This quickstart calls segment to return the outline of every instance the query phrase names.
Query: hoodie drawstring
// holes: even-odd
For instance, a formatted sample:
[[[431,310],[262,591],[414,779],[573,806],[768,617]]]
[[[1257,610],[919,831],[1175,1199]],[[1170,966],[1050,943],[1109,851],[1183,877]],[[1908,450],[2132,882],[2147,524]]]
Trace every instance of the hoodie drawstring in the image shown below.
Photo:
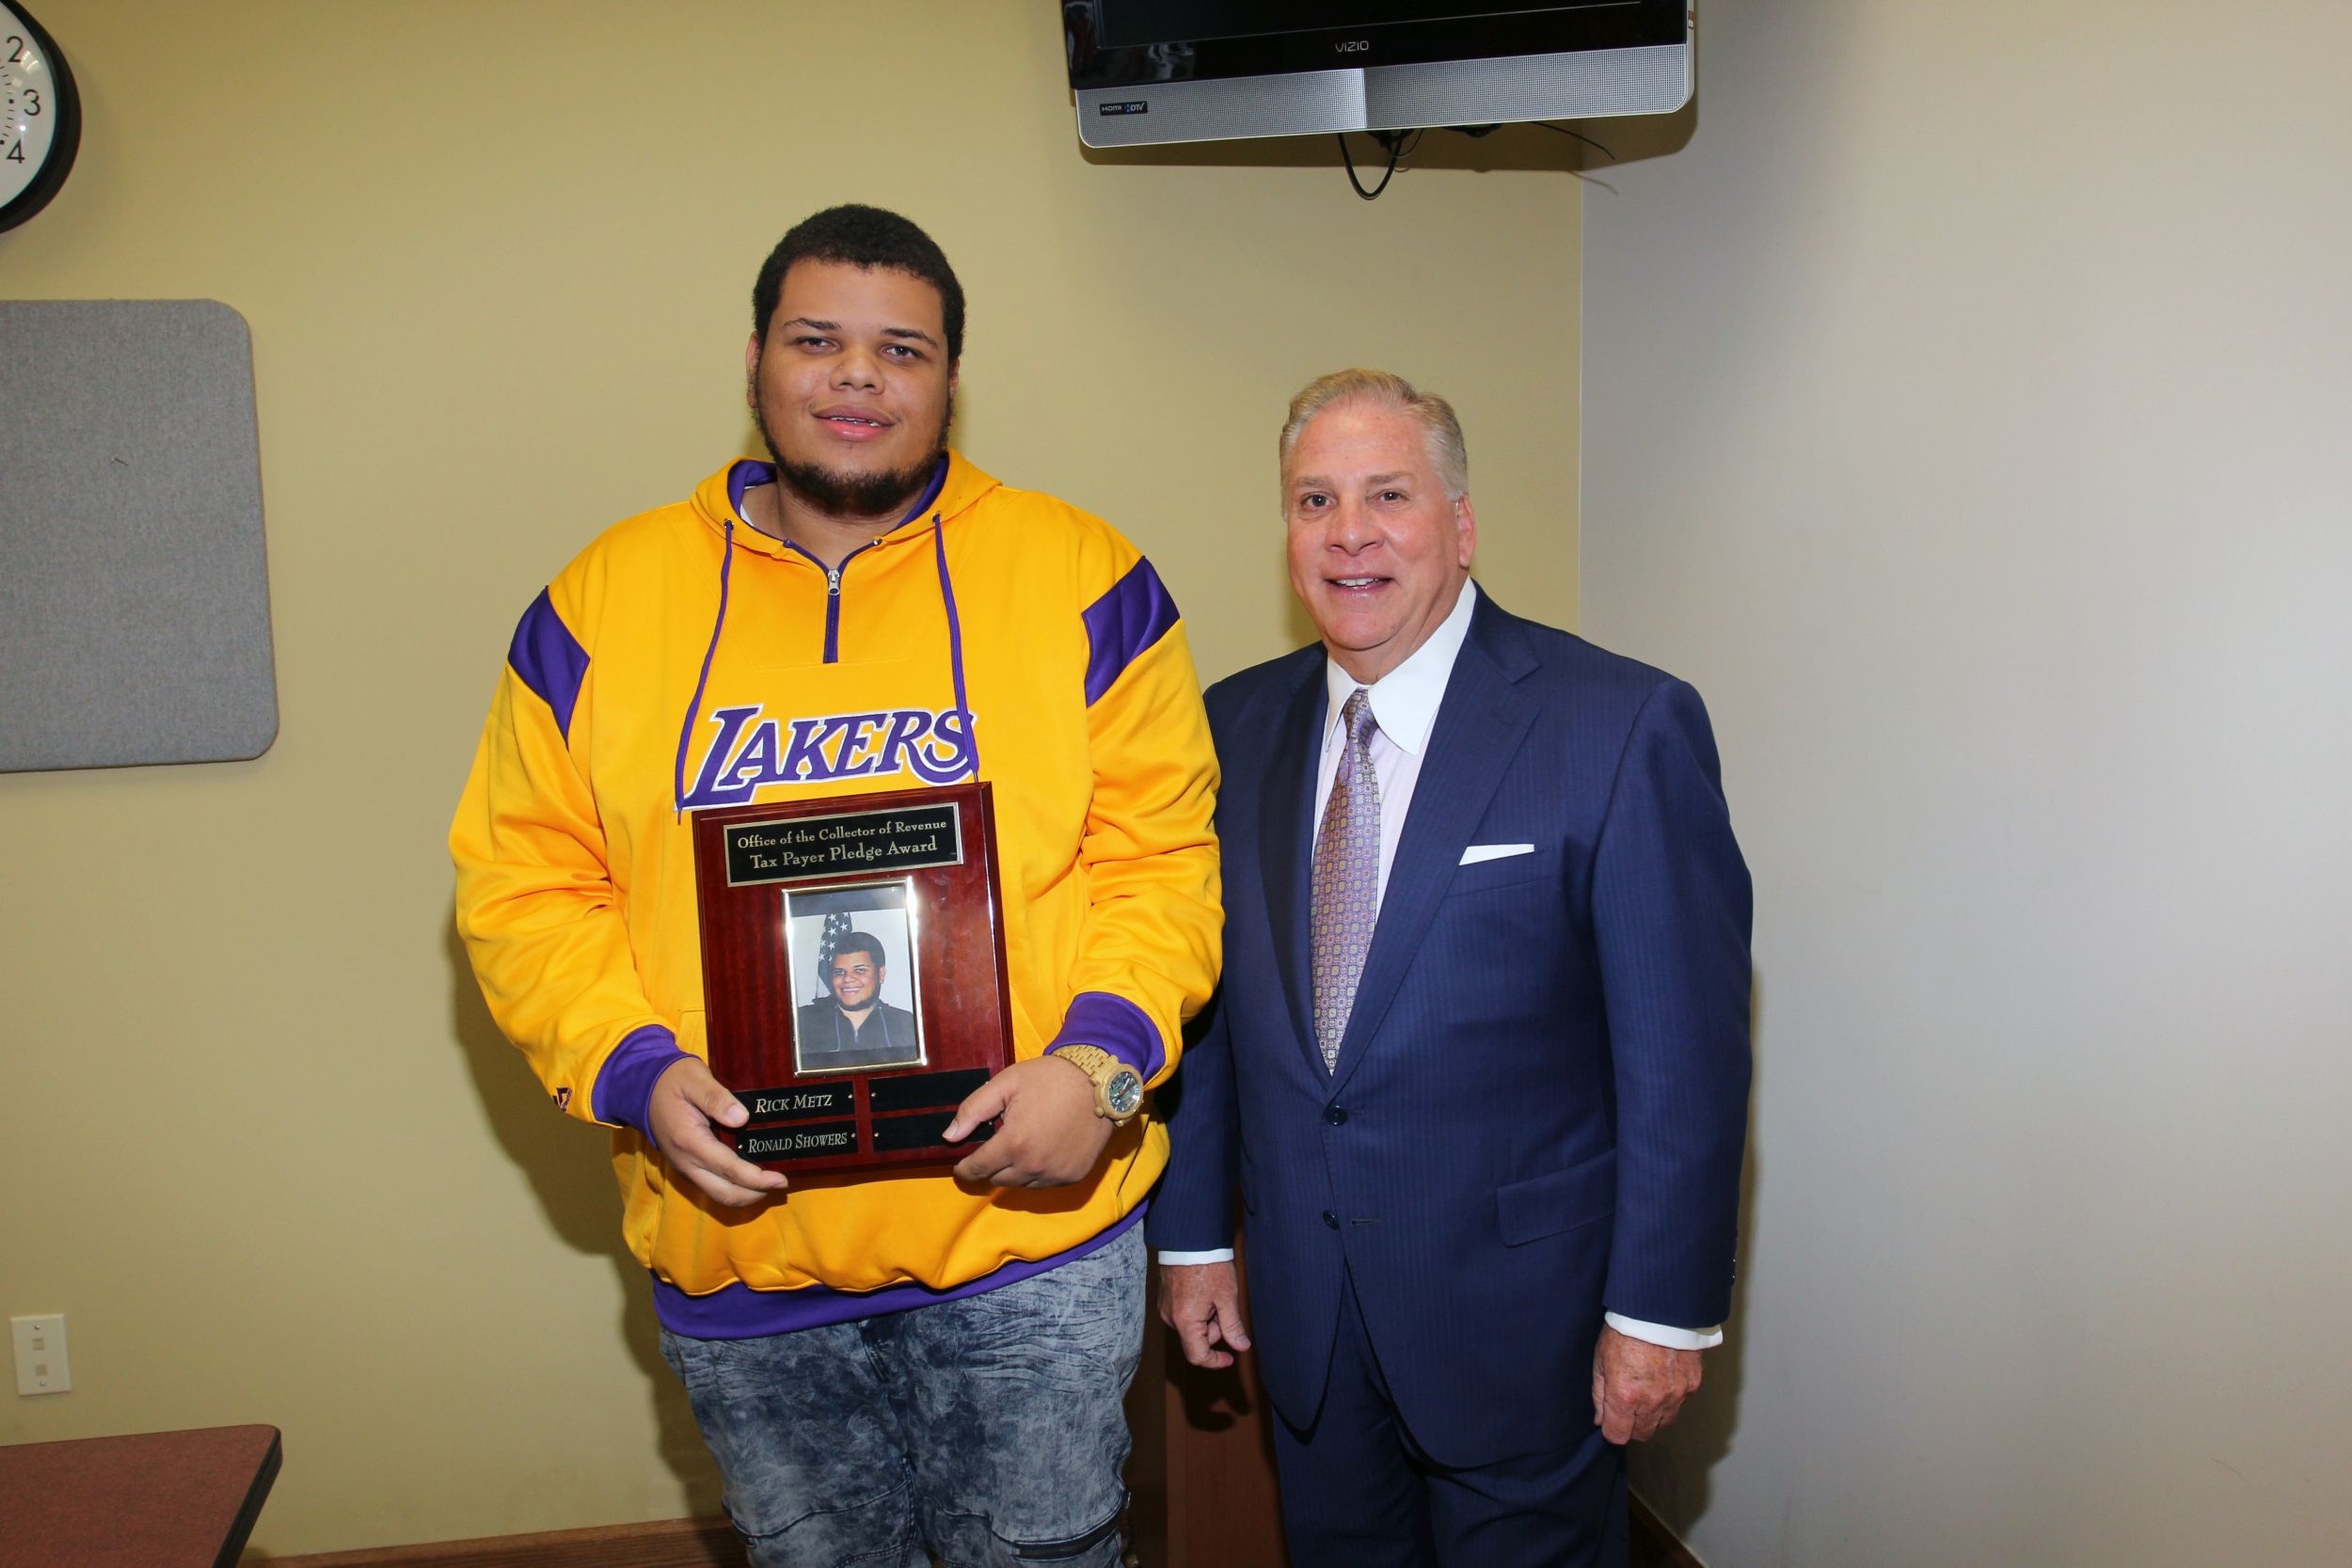
[[[967,701],[959,617],[944,542],[944,524],[936,512],[933,516],[935,555],[942,595],[947,620],[953,694],[957,708],[962,719],[971,762],[970,778],[977,781],[979,776],[979,753],[976,721]]]
[[[682,723],[676,756],[674,793],[675,818],[681,822],[687,796],[686,772],[690,744],[726,614],[732,561],[734,518],[727,518],[724,525],[718,610],[693,694]]]

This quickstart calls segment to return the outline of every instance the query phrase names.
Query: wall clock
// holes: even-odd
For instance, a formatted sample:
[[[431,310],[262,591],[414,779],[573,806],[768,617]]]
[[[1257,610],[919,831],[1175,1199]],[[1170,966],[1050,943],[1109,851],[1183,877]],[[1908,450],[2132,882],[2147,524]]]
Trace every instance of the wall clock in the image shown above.
[[[46,31],[14,0],[0,0],[0,232],[22,224],[45,207],[64,182],[78,151],[81,119],[79,97],[66,61]]]

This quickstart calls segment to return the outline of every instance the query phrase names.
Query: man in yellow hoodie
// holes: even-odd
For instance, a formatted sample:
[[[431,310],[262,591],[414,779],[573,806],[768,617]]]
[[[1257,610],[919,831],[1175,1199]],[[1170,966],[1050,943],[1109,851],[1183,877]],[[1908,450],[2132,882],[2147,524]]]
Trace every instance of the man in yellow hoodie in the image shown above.
[[[1149,562],[1106,524],[1047,496],[1006,488],[946,446],[962,344],[964,297],[939,246],[898,214],[852,205],[815,214],[784,236],[755,282],[746,388],[771,459],[733,461],[684,499],[612,527],[560,573],[521,617],[452,834],[459,925],[490,1008],[564,1112],[611,1127],[628,1243],[651,1275],[665,1356],[680,1375],[724,1478],[727,1507],[756,1564],[1063,1561],[1114,1563],[1127,1440],[1120,1407],[1141,1336],[1141,1203],[1166,1161],[1166,1132],[1126,1092],[1165,1079],[1216,974],[1219,920],[1213,811],[1216,771],[1183,624]],[[722,1132],[746,1117],[707,1069],[691,821],[703,807],[931,785],[993,780],[1016,1059],[961,1107],[949,1142],[993,1117],[1000,1129],[951,1172],[786,1178],[739,1159]]]

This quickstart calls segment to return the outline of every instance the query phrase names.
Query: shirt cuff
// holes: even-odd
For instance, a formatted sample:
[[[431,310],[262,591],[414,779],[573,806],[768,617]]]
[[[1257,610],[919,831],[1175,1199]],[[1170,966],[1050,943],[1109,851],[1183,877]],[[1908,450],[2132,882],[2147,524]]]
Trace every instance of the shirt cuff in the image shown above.
[[[1626,1336],[1666,1348],[1681,1350],[1704,1350],[1719,1345],[1724,1337],[1721,1325],[1705,1329],[1692,1329],[1654,1323],[1628,1318],[1613,1312],[1606,1312],[1606,1323]]]
[[[1079,993],[1071,1004],[1059,1031],[1046,1048],[1049,1053],[1067,1045],[1085,1044],[1098,1046],[1136,1069],[1148,1085],[1164,1067],[1166,1056],[1158,1029],[1135,1003],[1111,993],[1091,991]]]
[[[1198,1251],[1182,1251],[1161,1250],[1156,1255],[1156,1261],[1164,1266],[1196,1266],[1232,1261],[1235,1257],[1235,1251],[1231,1247]]]
[[[690,1054],[677,1047],[673,1032],[659,1024],[644,1026],[626,1037],[608,1056],[598,1073],[591,1097],[592,1113],[597,1120],[646,1133],[650,1097],[657,1080],[676,1061]]]

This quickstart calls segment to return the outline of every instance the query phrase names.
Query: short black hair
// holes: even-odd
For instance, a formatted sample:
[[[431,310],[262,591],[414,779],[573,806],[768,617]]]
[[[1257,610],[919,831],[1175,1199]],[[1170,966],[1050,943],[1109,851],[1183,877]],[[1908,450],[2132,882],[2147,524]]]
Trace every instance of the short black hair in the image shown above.
[[[764,341],[787,274],[795,262],[809,261],[900,271],[932,285],[940,294],[950,365],[960,360],[966,306],[959,280],[940,247],[920,227],[896,213],[866,205],[844,204],[817,213],[791,228],[772,249],[760,269],[753,293],[755,335]]]
[[[834,949],[834,956],[836,959],[847,953],[863,952],[870,955],[876,968],[886,967],[887,960],[880,941],[871,934],[852,930],[836,940]]]

